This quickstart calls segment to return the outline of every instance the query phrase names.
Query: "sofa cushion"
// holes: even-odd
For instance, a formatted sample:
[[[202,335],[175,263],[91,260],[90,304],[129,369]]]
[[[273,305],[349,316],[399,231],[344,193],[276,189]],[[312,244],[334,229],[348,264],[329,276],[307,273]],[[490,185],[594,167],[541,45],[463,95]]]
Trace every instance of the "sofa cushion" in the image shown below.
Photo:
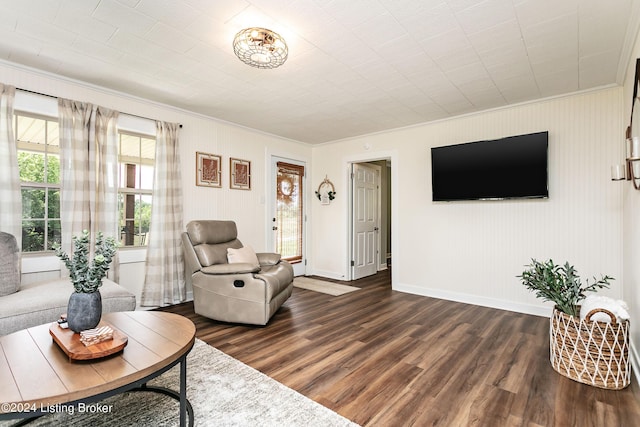
[[[55,321],[59,318],[61,314],[66,313],[69,297],[74,290],[69,278],[63,278],[50,281],[23,284],[18,292],[0,298],[0,335],[5,335],[23,329]],[[133,311],[136,307],[136,299],[134,295],[121,286],[110,280],[105,278],[102,285],[99,289],[102,298],[103,312]]]
[[[15,293],[20,288],[21,267],[20,252],[15,237],[11,234],[0,231],[0,297]]]
[[[260,265],[258,258],[254,250],[250,246],[246,246],[241,248],[228,248],[227,253],[228,263],[232,264],[235,263],[246,263],[254,266],[259,267]]]

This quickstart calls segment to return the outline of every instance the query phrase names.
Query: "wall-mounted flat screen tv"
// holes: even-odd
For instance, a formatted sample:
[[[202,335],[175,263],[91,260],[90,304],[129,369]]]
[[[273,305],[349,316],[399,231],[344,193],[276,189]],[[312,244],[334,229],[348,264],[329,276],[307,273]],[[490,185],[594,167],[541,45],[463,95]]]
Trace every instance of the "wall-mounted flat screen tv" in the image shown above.
[[[432,184],[433,201],[490,200],[521,198],[548,198],[548,131],[515,136],[493,140],[472,142],[431,148]]]

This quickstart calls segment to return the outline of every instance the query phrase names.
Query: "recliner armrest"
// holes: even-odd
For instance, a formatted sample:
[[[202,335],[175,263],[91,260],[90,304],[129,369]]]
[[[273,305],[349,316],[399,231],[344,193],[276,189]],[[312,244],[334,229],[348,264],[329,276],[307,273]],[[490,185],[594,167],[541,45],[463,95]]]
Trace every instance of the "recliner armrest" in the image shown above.
[[[252,264],[248,263],[230,263],[228,264],[215,264],[210,266],[204,267],[201,270],[202,273],[212,275],[224,275],[233,274],[254,273],[260,271],[260,266],[256,266]]]
[[[281,259],[281,255],[276,253],[256,253],[258,260],[258,261],[261,266],[268,265],[275,265],[279,263]]]

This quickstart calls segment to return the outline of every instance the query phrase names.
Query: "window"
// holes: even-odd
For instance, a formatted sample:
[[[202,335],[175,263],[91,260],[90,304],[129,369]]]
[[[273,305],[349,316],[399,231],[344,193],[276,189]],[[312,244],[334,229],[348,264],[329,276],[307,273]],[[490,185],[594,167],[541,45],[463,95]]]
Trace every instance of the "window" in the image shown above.
[[[60,243],[60,169],[59,146],[59,131],[57,118],[52,118],[20,112],[16,112],[14,126],[17,143],[17,153],[21,185],[22,203],[22,252],[33,252],[51,250],[54,243]]]
[[[121,245],[130,247],[141,246],[146,246],[150,223],[155,159],[155,137],[121,131],[119,135],[119,185],[118,198],[120,234]]]

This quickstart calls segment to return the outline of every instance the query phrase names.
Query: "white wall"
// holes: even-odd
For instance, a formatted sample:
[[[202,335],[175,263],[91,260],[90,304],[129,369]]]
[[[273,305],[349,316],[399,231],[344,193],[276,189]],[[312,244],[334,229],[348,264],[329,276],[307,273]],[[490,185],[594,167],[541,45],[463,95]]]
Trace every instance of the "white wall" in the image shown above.
[[[640,191],[634,189],[630,182],[626,182],[624,196],[624,273],[625,281],[623,289],[623,297],[629,306],[631,319],[631,352],[633,357],[636,376],[640,382],[640,330],[637,323],[640,318],[640,265],[638,261],[640,257]],[[640,35],[638,37],[627,67],[626,77],[624,83],[624,105],[623,126],[625,130],[630,121],[636,61],[640,56]],[[640,115],[634,111],[635,118],[634,123],[634,136],[639,136],[640,123],[638,119]],[[620,142],[625,138],[622,134]],[[621,157],[619,162],[623,161]]]
[[[622,252],[622,201],[623,185],[610,181],[610,165],[620,161],[623,146],[619,143],[622,127],[622,88],[607,88],[599,90],[551,99],[429,124],[332,143],[313,148],[314,185],[328,175],[336,185],[337,199],[329,206],[313,205],[314,220],[312,236],[314,272],[331,277],[348,277],[348,239],[348,179],[346,171],[349,161],[390,156],[392,160],[392,269],[394,289],[419,294],[532,313],[547,314],[550,308],[523,287],[516,277],[532,258],[572,262],[584,279],[607,274],[617,279],[607,294],[621,298],[623,279]],[[549,199],[537,200],[436,203],[431,201],[430,147],[514,135],[549,130]]]
[[[126,113],[158,120],[181,123],[180,140],[183,188],[183,211],[185,224],[192,219],[232,219],[237,222],[240,239],[258,251],[267,250],[267,233],[271,225],[267,220],[266,206],[268,187],[267,175],[270,155],[276,155],[310,162],[311,150],[308,145],[252,130],[164,105],[154,103],[37,71],[15,66],[5,62],[0,62],[0,82],[40,93],[94,103]],[[195,183],[196,151],[218,154],[222,156],[222,188],[197,187]],[[123,250],[120,284],[137,293],[139,300],[144,274],[145,250]],[[252,182],[251,191],[229,189],[229,157],[251,160]],[[44,257],[24,256],[23,261],[24,281],[32,281],[51,277],[57,261],[54,256]],[[47,273],[40,272],[42,265],[46,266]]]
[[[399,290],[533,313],[547,313],[549,307],[527,292],[515,277],[531,257],[573,262],[584,278],[607,273],[617,279],[608,294],[625,299],[632,307],[632,320],[640,316],[640,268],[636,261],[640,252],[640,194],[627,184],[609,181],[609,166],[623,159],[623,131],[629,119],[631,91],[630,75],[640,48],[636,45],[624,88],[612,88],[542,101],[314,147],[248,129],[54,76],[0,62],[0,82],[29,90],[98,104],[127,113],[184,124],[181,134],[181,159],[183,170],[185,223],[195,218],[236,219],[242,240],[257,250],[267,249],[268,217],[266,211],[268,159],[273,155],[308,161],[310,173],[310,272],[336,278],[348,277],[348,162],[392,159],[392,219],[393,287]],[[489,202],[432,203],[430,186],[430,147],[539,131],[550,131],[550,199],[544,200]],[[223,156],[223,189],[195,187],[195,151],[211,152]],[[228,190],[228,160],[230,156],[252,160],[252,191]],[[124,254],[121,283],[138,293],[143,275],[144,251],[134,250]],[[26,257],[25,281],[51,277],[55,272],[55,258]],[[329,205],[321,205],[311,194],[326,175],[336,184],[337,198]],[[639,348],[640,333],[632,327],[634,348]]]

